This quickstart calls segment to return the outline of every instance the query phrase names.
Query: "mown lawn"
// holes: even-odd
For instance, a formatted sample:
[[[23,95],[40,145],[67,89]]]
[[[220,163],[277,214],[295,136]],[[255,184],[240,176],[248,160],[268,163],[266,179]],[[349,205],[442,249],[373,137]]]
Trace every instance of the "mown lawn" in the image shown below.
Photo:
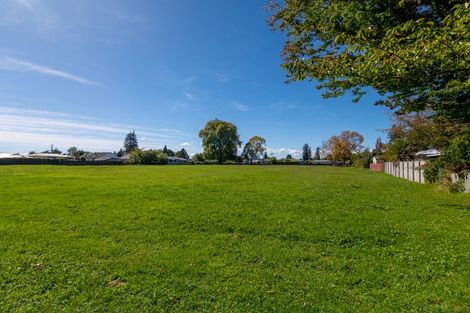
[[[429,186],[416,184],[381,174],[350,168],[312,167],[185,166],[121,167],[2,166],[0,170],[0,312],[188,312],[192,311],[235,312],[470,312],[470,195],[451,195]]]

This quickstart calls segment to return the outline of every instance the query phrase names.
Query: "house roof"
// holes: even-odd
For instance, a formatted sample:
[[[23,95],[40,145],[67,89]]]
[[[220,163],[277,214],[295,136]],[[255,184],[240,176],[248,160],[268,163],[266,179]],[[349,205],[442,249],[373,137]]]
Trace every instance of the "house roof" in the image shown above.
[[[440,151],[439,151],[436,149],[427,149],[429,150],[425,150],[417,152],[415,155],[419,157],[437,157],[441,155]]]
[[[88,153],[82,156],[82,158],[88,159],[99,160],[118,159],[120,158],[114,153],[112,152],[94,152],[92,153]]]
[[[9,158],[7,159],[14,158],[25,158],[25,156],[23,155],[18,154],[4,153],[0,153],[0,159],[3,158]]]
[[[49,153],[33,153],[35,154],[31,154],[27,155],[27,158],[31,158],[46,159],[72,159],[75,157],[71,156],[59,154]]]

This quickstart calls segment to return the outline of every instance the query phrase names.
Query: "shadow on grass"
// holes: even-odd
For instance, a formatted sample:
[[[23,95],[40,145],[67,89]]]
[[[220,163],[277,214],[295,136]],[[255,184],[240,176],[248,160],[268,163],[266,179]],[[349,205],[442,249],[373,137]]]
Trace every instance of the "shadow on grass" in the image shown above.
[[[443,206],[448,208],[452,208],[460,210],[470,211],[470,207],[469,205],[457,204],[444,204]]]

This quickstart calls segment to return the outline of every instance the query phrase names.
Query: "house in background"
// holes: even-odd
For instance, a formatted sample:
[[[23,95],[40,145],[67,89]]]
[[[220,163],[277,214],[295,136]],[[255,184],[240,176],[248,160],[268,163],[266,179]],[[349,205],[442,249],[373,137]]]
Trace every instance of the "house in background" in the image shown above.
[[[167,160],[167,164],[172,165],[178,165],[185,164],[189,164],[189,160],[184,158],[176,157],[168,157]]]
[[[369,164],[369,169],[373,171],[379,172],[383,172],[384,170],[384,163],[383,158],[379,155],[375,155],[372,159],[372,161],[370,165]]]
[[[430,149],[428,150],[420,151],[415,154],[417,160],[427,160],[439,158],[441,154],[439,150],[435,149]]]
[[[0,159],[23,159],[27,157],[18,153],[10,154],[12,153],[0,153]]]
[[[120,160],[124,163],[128,163],[130,158],[130,154],[128,153],[125,154],[120,157]]]
[[[379,155],[375,155],[372,159],[372,163],[375,164],[379,164],[383,163],[383,158]]]
[[[33,154],[29,154],[25,157],[33,159],[54,160],[72,160],[75,158],[72,156],[55,153],[31,153]]]
[[[98,162],[102,161],[111,162],[122,162],[121,158],[114,153],[110,152],[95,152],[93,153],[88,153],[84,155],[81,156],[81,159],[87,162]]]

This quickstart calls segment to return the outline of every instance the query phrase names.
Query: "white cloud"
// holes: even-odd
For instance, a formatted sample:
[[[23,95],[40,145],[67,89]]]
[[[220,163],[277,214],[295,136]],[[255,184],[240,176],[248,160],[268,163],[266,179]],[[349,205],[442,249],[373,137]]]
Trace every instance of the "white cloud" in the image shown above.
[[[76,75],[59,70],[36,64],[26,61],[13,58],[6,56],[0,56],[0,70],[6,70],[20,72],[31,72],[60,78],[80,83],[86,85],[101,86],[95,82],[81,77]]]
[[[193,145],[193,143],[191,142],[184,142],[179,145],[183,147],[188,147]]]
[[[233,107],[237,110],[243,112],[251,111],[251,108],[248,106],[244,104],[237,102],[233,102]]]
[[[287,154],[290,154],[295,158],[301,157],[300,156],[302,152],[301,150],[288,148],[267,148],[267,151],[268,155],[272,155],[271,154],[277,157],[278,158],[282,158],[286,157]]]
[[[95,151],[104,150],[112,151],[117,150],[122,146],[122,140],[129,130],[135,129],[139,139],[141,147],[150,148],[161,148],[164,144],[175,146],[180,142],[194,137],[193,135],[174,129],[155,129],[135,127],[134,125],[126,125],[109,123],[85,116],[76,116],[64,113],[0,106],[0,150],[5,151],[5,147],[17,147],[27,151],[31,149],[44,149],[53,144],[65,149],[72,145],[83,149]]]

